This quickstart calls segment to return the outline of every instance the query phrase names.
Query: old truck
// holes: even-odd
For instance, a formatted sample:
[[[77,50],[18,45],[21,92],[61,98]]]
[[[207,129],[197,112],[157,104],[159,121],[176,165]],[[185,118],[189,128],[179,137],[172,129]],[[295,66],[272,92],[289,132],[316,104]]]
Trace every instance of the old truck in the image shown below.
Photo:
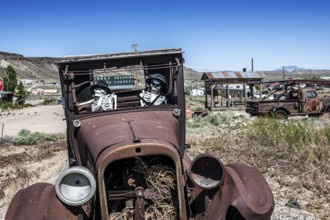
[[[202,154],[194,158],[189,158],[187,152],[189,148],[185,138],[185,106],[183,65],[184,61],[182,49],[166,49],[158,50],[102,55],[69,57],[58,63],[63,95],[65,102],[65,113],[67,125],[67,140],[69,168],[58,175],[55,185],[44,183],[37,183],[19,191],[12,200],[6,215],[6,220],[39,219],[69,220],[78,219],[98,220],[157,219],[205,219],[209,220],[232,219],[269,219],[274,209],[274,201],[272,193],[262,174],[254,167],[239,163],[223,164],[220,159],[210,154]]]
[[[279,93],[276,91],[261,99],[250,100],[246,102],[246,112],[251,114],[253,116],[274,116],[278,118],[287,118],[290,116],[317,116],[322,114],[326,112],[329,113],[330,111],[330,97],[326,96],[320,96],[315,88],[309,87],[300,87],[301,84],[305,85],[314,84],[330,85],[329,81],[296,80],[295,80],[291,80],[287,81],[284,81],[284,89]],[[268,99],[271,95],[273,99]]]

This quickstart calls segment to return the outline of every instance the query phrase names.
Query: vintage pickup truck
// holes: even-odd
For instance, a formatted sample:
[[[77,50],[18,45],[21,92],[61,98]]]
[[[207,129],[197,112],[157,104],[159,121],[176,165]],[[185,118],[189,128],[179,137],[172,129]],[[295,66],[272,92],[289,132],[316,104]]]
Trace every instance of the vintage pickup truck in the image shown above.
[[[6,220],[19,220],[24,219],[47,220],[107,220],[178,219],[182,220],[193,219],[216,220],[269,219],[274,209],[274,201],[272,193],[265,179],[256,168],[240,163],[234,163],[223,165],[220,159],[210,154],[203,154],[191,159],[187,156],[188,145],[185,139],[185,106],[183,65],[184,61],[181,48],[89,56],[68,57],[58,64],[65,106],[65,113],[67,125],[67,140],[69,168],[61,173],[54,184],[38,183],[21,190],[14,196],[6,215]]]
[[[267,97],[260,99],[246,101],[246,112],[251,114],[253,116],[274,116],[278,118],[287,118],[290,116],[317,116],[326,112],[330,112],[330,97],[324,96],[320,97],[315,88],[313,88],[292,86],[292,85],[288,87],[282,92],[278,94],[269,94],[273,96],[273,99],[269,100]]]

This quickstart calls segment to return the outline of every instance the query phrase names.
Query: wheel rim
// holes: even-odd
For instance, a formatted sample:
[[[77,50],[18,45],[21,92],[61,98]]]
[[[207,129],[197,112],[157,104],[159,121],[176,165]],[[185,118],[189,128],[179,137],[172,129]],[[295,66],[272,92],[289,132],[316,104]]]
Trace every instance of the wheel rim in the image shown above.
[[[286,117],[285,113],[281,112],[279,112],[275,113],[276,117],[276,118],[282,119],[285,119]]]

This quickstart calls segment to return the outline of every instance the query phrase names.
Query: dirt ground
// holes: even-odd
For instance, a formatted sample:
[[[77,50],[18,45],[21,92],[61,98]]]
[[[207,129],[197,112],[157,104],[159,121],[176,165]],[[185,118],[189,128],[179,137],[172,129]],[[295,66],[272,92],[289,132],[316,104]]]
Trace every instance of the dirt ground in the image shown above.
[[[67,154],[66,150],[60,150],[53,153],[51,157],[37,161],[30,157],[33,155],[37,148],[33,146],[17,146],[11,147],[3,146],[4,144],[0,142],[0,152],[2,160],[10,157],[12,161],[20,161],[18,165],[13,162],[12,164],[5,161],[1,161],[1,163],[7,163],[0,167],[0,186],[10,181],[15,183],[4,189],[5,198],[2,199],[0,194],[0,220],[4,219],[9,202],[16,192],[20,189],[38,182],[43,182],[54,183],[57,176],[61,171],[67,167]],[[0,137],[4,139],[7,136],[16,136],[20,130],[25,129],[35,132],[40,132],[52,134],[57,133],[65,133],[66,127],[66,123],[64,120],[64,111],[62,105],[51,105],[49,106],[39,106],[26,108],[10,111],[6,111],[2,110],[0,113]],[[32,176],[29,182],[22,183],[17,175],[17,170],[21,170],[25,170]],[[12,178],[15,181],[11,181]]]
[[[13,111],[6,111],[2,110],[0,113],[0,136],[2,133],[2,137],[9,136],[15,136],[23,129],[27,129],[33,132],[37,131],[47,133],[64,133],[66,128],[66,124],[64,118],[65,118],[64,113],[63,107],[60,105],[50,105],[48,106],[39,106],[20,109]]]

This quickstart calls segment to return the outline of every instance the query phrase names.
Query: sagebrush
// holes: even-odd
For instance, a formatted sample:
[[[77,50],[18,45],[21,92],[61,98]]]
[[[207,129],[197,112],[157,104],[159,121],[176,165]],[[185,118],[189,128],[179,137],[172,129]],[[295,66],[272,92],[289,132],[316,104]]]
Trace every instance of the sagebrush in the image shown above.
[[[13,137],[13,144],[16,145],[33,145],[37,144],[41,142],[48,141],[56,141],[64,138],[64,134],[49,134],[38,132],[33,132],[33,134],[30,130],[22,129],[14,139]]]

